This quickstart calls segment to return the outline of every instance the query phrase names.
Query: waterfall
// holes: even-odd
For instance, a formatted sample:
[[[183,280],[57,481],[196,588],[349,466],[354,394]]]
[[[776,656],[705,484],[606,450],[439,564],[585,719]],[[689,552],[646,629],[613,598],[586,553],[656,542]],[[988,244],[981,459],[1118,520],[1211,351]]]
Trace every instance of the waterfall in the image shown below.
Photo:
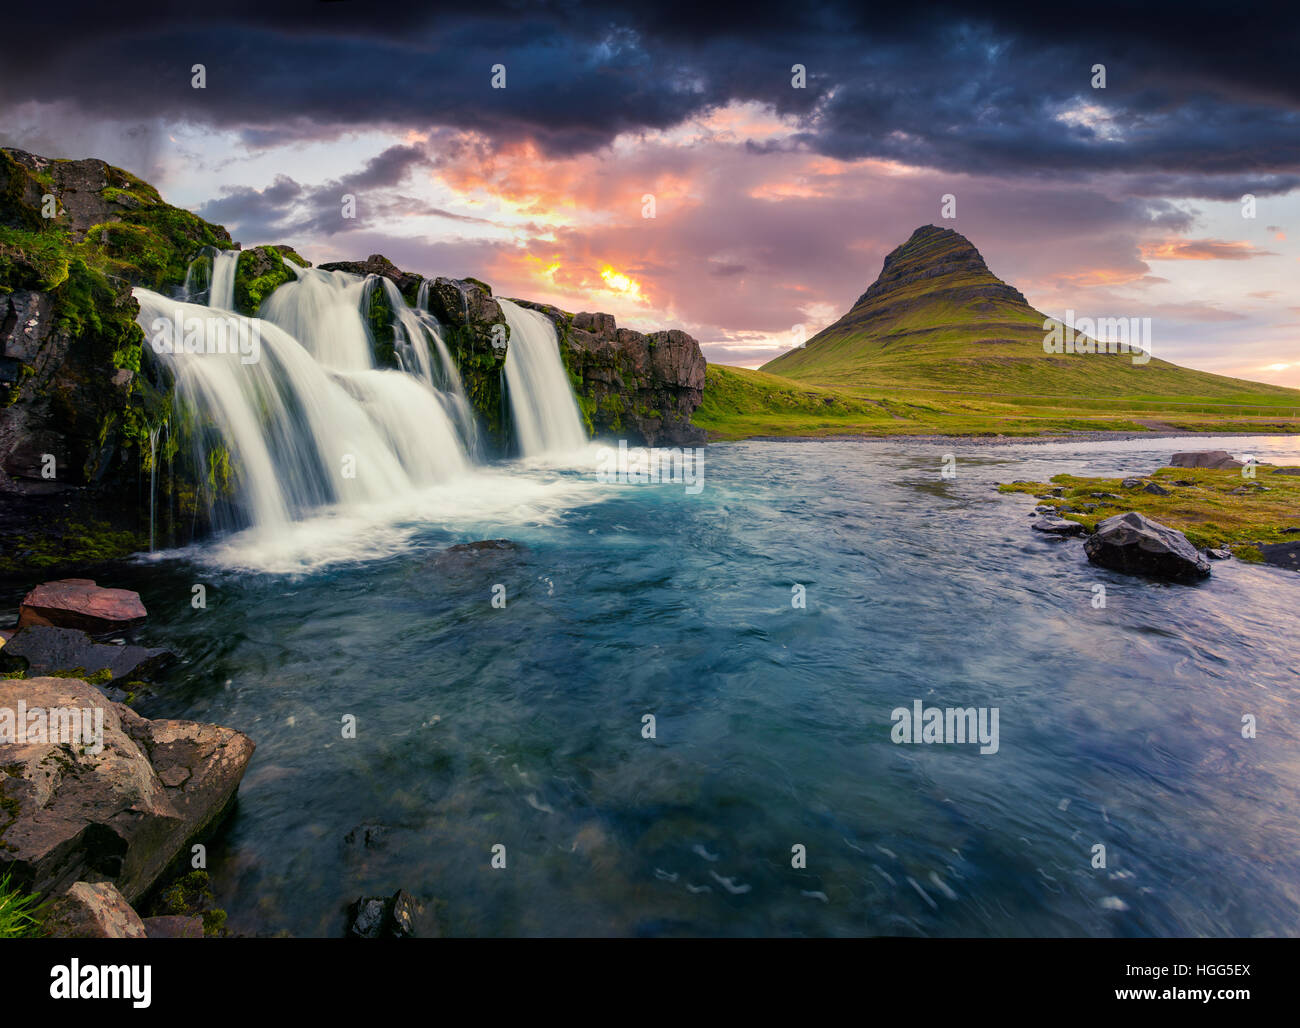
[[[286,265],[294,274],[262,302],[259,318],[244,317],[233,310],[234,271],[240,252],[208,250],[187,276],[184,299],[169,298],[144,288],[134,289],[150,355],[166,371],[174,389],[174,421],[150,432],[150,548],[157,546],[160,435],[177,430],[210,508],[212,525],[219,530],[255,530],[244,538],[278,550],[286,529],[299,524],[309,539],[327,519],[343,528],[431,501],[431,487],[456,481],[455,497],[516,495],[481,462],[478,422],[440,324],[428,309],[429,282],[422,282],[415,306],[408,305],[391,279]],[[501,383],[509,396],[519,451],[525,456],[556,455],[582,449],[586,438],[550,320],[504,299],[500,303],[511,332]],[[531,486],[520,482],[518,495],[530,495]]]
[[[227,454],[232,475],[230,502],[213,507],[219,527],[276,528],[331,504],[349,508],[382,503],[465,472],[470,463],[451,409],[457,400],[437,389],[423,372],[377,369],[360,307],[366,280],[346,273],[299,269],[297,280],[280,287],[263,305],[264,318],[252,318],[167,298],[141,287],[133,291],[140,304],[139,319],[157,359],[171,370],[179,406],[194,417],[193,447],[197,465],[215,480]]]
[[[217,251],[213,259],[208,307],[223,310],[234,310],[234,287],[236,267],[240,254],[239,250]]]
[[[573,452],[584,446],[587,441],[569,379],[561,358],[555,326],[545,315],[507,300],[497,298],[511,331],[504,370],[513,422],[521,453],[526,457]]]

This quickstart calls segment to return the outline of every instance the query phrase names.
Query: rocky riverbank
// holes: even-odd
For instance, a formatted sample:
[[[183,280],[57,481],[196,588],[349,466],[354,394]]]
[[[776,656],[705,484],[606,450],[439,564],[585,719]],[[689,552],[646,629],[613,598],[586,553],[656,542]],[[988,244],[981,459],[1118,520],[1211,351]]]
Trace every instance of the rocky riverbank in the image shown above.
[[[134,908],[177,873],[206,867],[206,843],[229,814],[255,746],[246,735],[228,727],[182,720],[148,720],[110,694],[124,680],[156,668],[167,651],[131,645],[116,637],[141,625],[148,615],[136,592],[102,588],[87,580],[62,580],[37,586],[23,601],[15,628],[0,631],[0,658],[6,670],[0,680],[0,875],[12,890],[37,894],[48,904],[43,919],[46,933],[78,937],[132,937],[204,934],[204,920],[164,896],[150,905],[165,911],[156,918],[141,918]],[[219,927],[220,917],[208,917],[208,929]]]

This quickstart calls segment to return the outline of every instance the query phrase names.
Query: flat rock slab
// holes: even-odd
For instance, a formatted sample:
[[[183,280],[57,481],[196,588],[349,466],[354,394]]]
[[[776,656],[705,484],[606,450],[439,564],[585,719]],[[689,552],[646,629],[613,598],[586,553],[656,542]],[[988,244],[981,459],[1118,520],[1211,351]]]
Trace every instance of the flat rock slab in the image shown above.
[[[51,936],[64,938],[147,938],[145,924],[114,885],[108,882],[90,883],[81,881],[73,884],[66,893],[53,902],[44,922],[45,932]]]
[[[1300,571],[1300,541],[1294,542],[1270,544],[1262,544],[1258,547],[1266,563],[1276,566]]]
[[[95,634],[124,630],[142,623],[148,615],[138,593],[121,589],[101,588],[91,579],[66,579],[39,585],[26,595],[20,607],[18,627],[45,626],[72,628]]]
[[[79,881],[111,881],[129,902],[136,903],[187,845],[210,834],[228,810],[255,747],[251,740],[235,730],[215,725],[173,720],[146,720],[124,705],[111,702],[96,688],[78,679],[40,677],[18,680],[0,678],[0,730],[13,733],[19,711],[25,708],[26,736],[3,741],[4,774],[0,774],[0,853],[15,877],[31,891],[55,895]],[[71,745],[65,737],[72,712],[78,712],[84,738],[89,736],[89,745]],[[33,723],[47,726],[43,737],[32,730],[34,708],[43,712]],[[51,710],[68,715],[53,732]]]
[[[97,643],[85,632],[75,629],[35,625],[21,629],[4,647],[5,657],[20,657],[28,662],[28,672],[34,676],[71,671],[91,675],[107,669],[112,680],[147,676],[175,658],[167,649]]]
[[[1084,542],[1085,552],[1092,563],[1120,572],[1145,575],[1177,581],[1189,582],[1208,577],[1211,572],[1209,562],[1196,550],[1182,533],[1170,527],[1148,519],[1138,512],[1128,512],[1104,519]]]
[[[1176,452],[1170,460],[1170,467],[1217,469],[1233,469],[1243,467],[1243,462],[1238,460],[1226,451],[1220,450]]]

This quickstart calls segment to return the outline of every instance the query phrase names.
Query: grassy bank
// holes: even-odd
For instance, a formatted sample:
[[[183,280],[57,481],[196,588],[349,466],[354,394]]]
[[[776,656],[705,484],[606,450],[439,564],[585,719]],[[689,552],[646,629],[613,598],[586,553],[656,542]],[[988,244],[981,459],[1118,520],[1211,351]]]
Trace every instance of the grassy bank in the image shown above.
[[[1066,519],[1080,522],[1091,532],[1100,520],[1131,510],[1180,531],[1198,548],[1227,547],[1243,560],[1260,560],[1257,544],[1297,541],[1300,535],[1284,529],[1300,527],[1300,475],[1278,474],[1273,467],[1259,466],[1254,478],[1243,477],[1240,470],[1164,468],[1142,478],[1142,484],[1126,489],[1121,478],[1093,478],[1062,474],[1053,477],[1050,482],[1019,482],[999,485],[999,492],[1030,494]],[[1154,483],[1168,495],[1145,491],[1148,483]]]
[[[691,420],[717,441],[760,436],[819,437],[833,435],[886,436],[928,434],[959,436],[1033,436],[1105,431],[1134,433],[1183,431],[1240,434],[1300,433],[1300,393],[1283,392],[1237,393],[1230,397],[1078,397],[816,385],[763,372],[721,365],[708,366],[703,402]]]

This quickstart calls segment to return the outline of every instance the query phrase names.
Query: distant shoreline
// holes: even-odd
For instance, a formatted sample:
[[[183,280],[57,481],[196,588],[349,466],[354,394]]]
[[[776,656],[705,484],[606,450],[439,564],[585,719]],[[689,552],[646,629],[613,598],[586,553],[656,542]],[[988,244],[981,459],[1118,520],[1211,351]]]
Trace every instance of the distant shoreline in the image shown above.
[[[1076,442],[1150,440],[1154,441],[1170,438],[1195,438],[1218,439],[1252,436],[1263,436],[1281,438],[1300,438],[1300,432],[1291,433],[1238,431],[1232,432],[1206,432],[1167,430],[1158,432],[1079,432],[1066,435],[1012,436],[967,436],[932,434],[881,434],[859,433],[815,436],[809,435],[757,435],[734,439],[709,440],[709,445],[753,441],[819,442],[834,441],[882,441],[901,440],[927,442],[945,442],[970,445],[1008,445]]]

